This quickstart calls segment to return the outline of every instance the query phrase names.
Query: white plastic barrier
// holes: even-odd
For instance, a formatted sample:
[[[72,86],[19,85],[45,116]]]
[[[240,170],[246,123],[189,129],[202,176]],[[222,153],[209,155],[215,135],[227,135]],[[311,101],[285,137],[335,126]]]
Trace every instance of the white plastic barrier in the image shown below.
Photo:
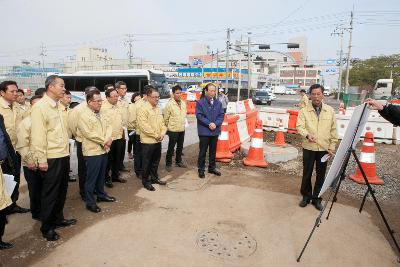
[[[248,104],[249,102],[249,106],[251,110],[255,110],[256,108],[252,100],[253,99],[249,99]]]
[[[393,130],[393,138],[396,139],[392,142],[397,145],[398,144],[400,144],[400,127],[394,127]]]
[[[237,112],[237,107],[236,102],[229,102],[227,106],[227,110],[226,113],[229,114],[236,114]]]
[[[238,101],[237,103],[236,101],[237,109],[236,108],[237,113],[241,114],[239,113],[246,113],[246,109],[243,101]]]
[[[196,101],[196,94],[188,92],[187,95],[187,101]]]
[[[376,143],[382,143],[391,144],[393,136],[393,125],[381,117],[376,116],[376,114],[369,115],[369,117],[361,136],[364,136],[366,131],[373,132],[374,136],[380,138],[375,140]],[[351,115],[345,114],[347,115],[336,115],[337,121],[337,127],[339,139],[342,139],[349,123]]]
[[[277,127],[279,126],[279,122],[282,121],[285,133],[287,131],[289,119],[289,114],[286,109],[264,107],[259,110],[259,118],[262,120],[263,124],[263,128],[268,131],[278,131]]]
[[[239,116],[239,118],[237,122],[236,122],[239,134],[239,136],[241,143],[242,143],[250,139],[250,135],[249,137],[246,121],[246,114],[238,114]]]

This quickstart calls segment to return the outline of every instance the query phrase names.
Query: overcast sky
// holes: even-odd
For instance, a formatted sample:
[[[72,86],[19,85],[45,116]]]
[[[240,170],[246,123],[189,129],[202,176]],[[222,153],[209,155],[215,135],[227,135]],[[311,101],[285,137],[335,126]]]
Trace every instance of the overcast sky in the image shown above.
[[[134,56],[143,57],[157,63],[165,63],[169,61],[186,62],[192,50],[192,43],[208,43],[212,49],[225,49],[226,27],[235,28],[232,40],[245,36],[248,31],[252,31],[254,43],[270,43],[287,42],[289,38],[301,35],[308,37],[308,60],[315,61],[335,57],[339,46],[338,38],[330,35],[337,23],[349,27],[350,13],[354,3],[355,15],[353,56],[360,58],[367,58],[374,55],[400,53],[400,0],[333,0],[329,1],[313,0],[282,0],[278,1],[256,0],[239,1],[235,0],[204,0],[200,1],[180,0],[149,0],[143,1],[121,0],[63,0],[0,0],[1,19],[0,66],[20,63],[22,59],[39,60],[40,48],[42,43],[47,47],[46,62],[57,62],[75,54],[78,47],[89,46],[108,48],[115,58],[127,58],[126,49],[123,45],[124,35],[129,33],[134,35]],[[348,34],[346,32],[344,41],[347,47]],[[278,50],[285,48],[278,45],[273,47]]]

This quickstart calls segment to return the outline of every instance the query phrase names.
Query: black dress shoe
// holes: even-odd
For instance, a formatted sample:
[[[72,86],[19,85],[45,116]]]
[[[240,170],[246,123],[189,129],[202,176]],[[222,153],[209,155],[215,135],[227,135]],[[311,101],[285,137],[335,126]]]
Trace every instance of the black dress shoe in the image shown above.
[[[63,227],[67,227],[73,225],[74,225],[78,222],[77,221],[76,219],[63,219],[62,221],[56,224],[57,229],[58,228]]]
[[[30,212],[30,209],[23,208],[15,204],[15,205],[11,207],[8,211],[8,213],[9,215],[17,213],[25,213]]]
[[[315,200],[317,201],[312,201],[312,203],[315,207],[317,210],[322,211],[323,207],[322,203],[321,205],[321,200]]]
[[[205,178],[205,176],[204,172],[199,172],[198,174],[199,178]]]
[[[182,168],[187,168],[187,165],[182,162],[178,162],[177,164],[176,162],[176,166]]]
[[[207,172],[215,175],[220,176],[221,176],[221,172],[220,172],[216,170],[210,170]]]
[[[95,205],[86,205],[86,209],[92,212],[97,213],[101,212],[101,208],[94,204]]]
[[[113,178],[112,181],[113,182],[125,183],[128,181],[122,178]]]
[[[105,196],[107,197],[97,197],[97,202],[115,202],[116,200],[116,198],[109,196]]]
[[[166,185],[168,183],[159,179],[154,179],[156,180],[152,180],[152,184]]]
[[[111,180],[106,180],[105,182],[105,186],[109,188],[113,188],[113,184]]]
[[[74,177],[69,177],[69,180],[67,181],[71,182],[75,182],[78,180]]]
[[[9,249],[13,247],[14,246],[10,243],[5,242],[1,241],[0,242],[0,250],[7,249]]]
[[[307,199],[303,199],[299,202],[299,206],[302,207],[302,208],[307,206],[310,202],[311,201]]]
[[[142,185],[145,186],[143,187],[150,191],[155,191],[155,189],[150,183],[146,183]]]
[[[48,241],[57,241],[60,237],[54,230],[50,230],[46,232],[42,232],[42,236]]]

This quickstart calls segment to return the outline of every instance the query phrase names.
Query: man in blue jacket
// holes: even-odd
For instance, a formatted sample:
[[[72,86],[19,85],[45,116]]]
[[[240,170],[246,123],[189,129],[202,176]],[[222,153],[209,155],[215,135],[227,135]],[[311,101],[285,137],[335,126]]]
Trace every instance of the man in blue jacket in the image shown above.
[[[196,109],[197,126],[199,138],[198,172],[199,178],[205,178],[205,160],[207,151],[209,147],[209,161],[208,172],[216,175],[221,176],[220,172],[216,170],[216,151],[217,143],[224,117],[224,113],[221,102],[216,99],[216,86],[210,82],[204,89],[204,94],[201,99],[197,102]]]

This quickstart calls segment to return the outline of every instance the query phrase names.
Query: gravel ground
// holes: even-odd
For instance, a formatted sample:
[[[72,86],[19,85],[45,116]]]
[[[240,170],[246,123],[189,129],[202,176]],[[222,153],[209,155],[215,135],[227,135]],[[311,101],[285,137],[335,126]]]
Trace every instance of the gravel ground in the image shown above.
[[[381,201],[396,200],[400,198],[400,178],[397,164],[399,159],[400,151],[400,145],[395,145],[381,144],[375,143],[376,154],[377,174],[385,183],[384,185],[377,185],[373,187],[376,192],[377,199]],[[274,164],[270,164],[266,170],[269,172],[282,172],[290,175],[301,176],[302,174],[302,168],[301,137],[294,134],[285,134],[285,141],[295,147],[299,150],[299,156],[297,160],[293,160],[285,163]],[[345,179],[341,186],[341,191],[357,199],[362,199],[367,189],[366,185],[361,185],[356,183],[349,179]],[[351,157],[346,173],[348,175],[353,174],[356,169],[356,161]],[[268,142],[273,142],[275,137],[274,132],[264,132],[264,140]],[[360,141],[357,148],[358,154],[361,148],[361,143]],[[369,199],[373,199],[370,196]]]

